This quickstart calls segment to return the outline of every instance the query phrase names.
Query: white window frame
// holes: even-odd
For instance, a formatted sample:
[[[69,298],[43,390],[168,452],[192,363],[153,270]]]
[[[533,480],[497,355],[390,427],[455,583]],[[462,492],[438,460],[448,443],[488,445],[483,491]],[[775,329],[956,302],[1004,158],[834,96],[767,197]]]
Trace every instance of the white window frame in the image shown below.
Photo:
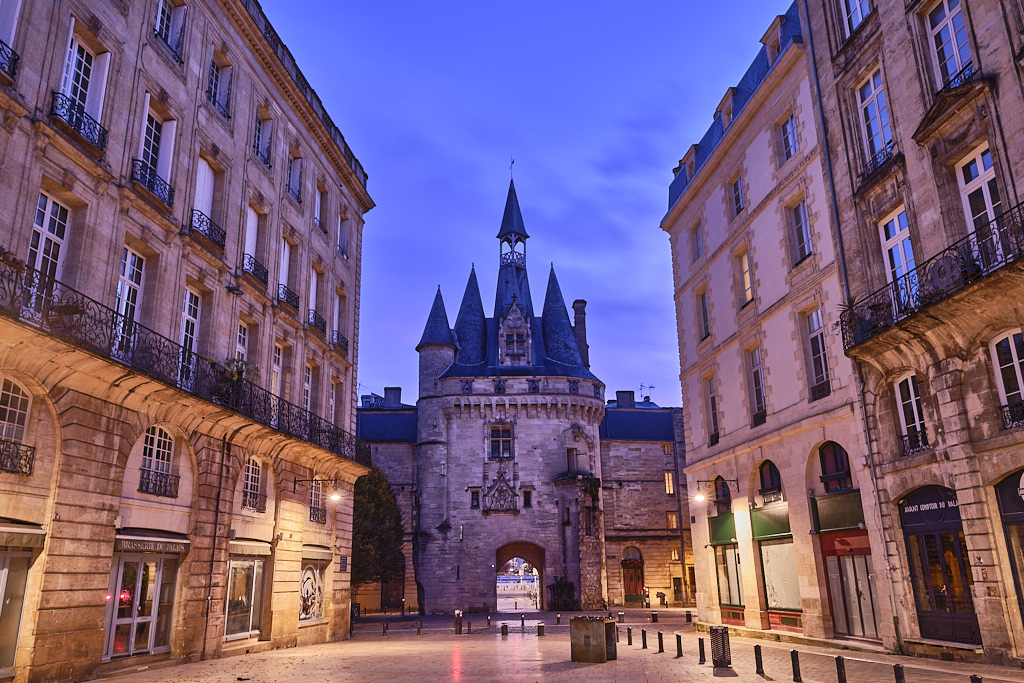
[[[989,346],[1001,406],[1012,406],[1020,404],[1024,399],[1024,336],[1021,329],[1017,328],[1006,332],[993,340]],[[1002,342],[1006,342],[1009,363],[1001,364],[998,348]],[[1007,378],[1017,383],[1015,388],[1007,386]]]
[[[710,337],[711,331],[708,292],[706,288],[698,294],[698,304],[700,315],[700,321],[701,327],[698,331],[701,333],[700,342]]]
[[[888,99],[885,92],[884,82],[880,68],[876,68],[857,88],[857,98],[860,115],[861,131],[864,137],[864,146],[867,159],[874,160],[891,148],[892,140],[892,133],[888,107]]]
[[[702,225],[700,223],[691,230],[692,240],[692,261],[695,262],[703,256],[705,248],[703,236]]]
[[[0,439],[23,443],[29,417],[32,408],[31,393],[22,385],[9,376],[0,374]]]
[[[274,121],[268,112],[265,117],[258,109],[257,111],[254,124],[254,133],[253,150],[257,156],[262,160],[269,169],[271,166],[270,155],[273,136]]]
[[[175,119],[165,117],[151,108],[152,96],[148,91],[144,94],[142,110],[143,114],[137,159],[152,167],[160,178],[169,184],[171,180],[171,171],[173,165],[177,123]],[[152,141],[147,146],[147,138],[151,136],[151,120],[160,125],[159,139],[154,145]]]
[[[71,212],[69,208],[45,193],[41,192],[38,199],[30,245],[27,265],[37,271],[45,278],[60,280],[62,273],[67,249],[65,248],[70,231]]]
[[[301,192],[303,164],[303,157],[296,155],[291,155],[289,158],[286,181],[286,187],[289,193],[297,202],[301,203]]]
[[[194,210],[198,211],[212,221],[213,217],[213,205],[216,182],[216,174],[213,168],[206,159],[201,156],[196,161],[196,188],[193,206]]]
[[[788,211],[792,218],[792,229],[793,231],[795,256],[794,265],[801,263],[813,254],[813,247],[808,216],[806,206],[806,200],[802,200]]]
[[[975,234],[976,246],[973,255],[980,266],[986,271],[1002,266],[1010,247],[1002,220],[996,221],[1002,215],[1003,207],[991,149],[987,143],[976,148],[961,162],[956,167],[956,175],[969,232]],[[974,175],[969,181],[966,176],[969,171]],[[980,201],[980,205],[972,205],[972,199]]]
[[[186,286],[184,290],[179,341],[181,348],[181,355],[179,367],[179,386],[190,390],[194,383],[198,349],[202,302],[202,296],[199,291],[191,287]]]
[[[350,243],[350,232],[348,219],[344,212],[340,212],[338,219],[338,227],[337,246],[338,252],[348,259]]]
[[[336,424],[336,392],[337,384],[332,377],[332,380],[329,385],[328,402],[328,409],[329,411],[328,420],[332,425]]]
[[[915,302],[918,289],[916,270],[916,261],[909,229],[909,220],[904,207],[900,207],[887,216],[878,224],[882,253],[887,281],[897,292],[893,298],[894,314],[898,320],[906,316],[906,309]],[[887,236],[888,226],[892,226],[892,237]],[[894,262],[897,256],[900,262]]]
[[[739,268],[742,293],[741,307],[745,307],[752,302],[754,297],[753,292],[752,277],[749,253],[749,249],[742,252],[738,257],[738,264]]]
[[[829,373],[827,353],[825,343],[825,336],[821,308],[819,307],[810,311],[804,316],[808,343],[812,387],[828,382],[830,378]]]
[[[921,400],[919,383],[915,373],[911,372],[898,377],[894,382],[895,395],[902,437],[912,436],[909,431],[913,428],[916,434],[921,433],[926,434],[926,427],[923,416],[923,408]],[[907,398],[905,399],[902,390],[906,384]],[[910,416],[905,414],[909,407]],[[908,423],[908,418],[913,421]]]
[[[158,0],[157,13],[154,28],[154,34],[163,41],[172,52],[178,62],[182,63],[182,50],[184,34],[184,25],[187,9],[187,4],[175,4],[170,0]]]
[[[143,443],[141,469],[166,474],[172,474],[174,462],[174,438],[168,431],[157,425],[152,425],[145,431]]]
[[[707,425],[709,440],[713,436],[717,438],[720,434],[720,425],[718,411],[717,389],[715,385],[715,377],[713,375],[705,379],[707,401],[706,405],[707,415]]]
[[[236,333],[235,358],[240,361],[247,362],[248,356],[249,328],[248,324],[239,319]]]
[[[252,206],[246,204],[246,218],[243,254],[251,256],[255,261],[258,242],[259,232],[259,215]]]
[[[795,156],[799,150],[799,145],[796,128],[794,115],[790,114],[788,118],[781,123],[780,128],[781,135],[784,160],[787,161]]]
[[[61,89],[61,93],[71,100],[75,109],[85,113],[98,122],[101,119],[109,70],[110,52],[97,52],[83,44],[75,31],[75,19],[71,17]],[[88,74],[85,73],[85,62],[88,62]],[[78,74],[77,80],[73,74]]]
[[[234,68],[229,61],[215,46],[211,46],[208,61],[205,96],[206,100],[217,109],[220,114],[226,118],[230,119],[230,101]]]
[[[117,314],[115,352],[116,356],[129,358],[133,347],[136,333],[135,329],[143,299],[145,280],[145,258],[137,252],[127,247],[123,248],[116,293],[115,309]]]
[[[248,510],[255,511],[259,497],[264,494],[264,478],[265,474],[262,462],[251,455],[247,460],[243,476],[242,501],[242,508]]]
[[[742,184],[742,178],[738,177],[731,185],[734,213],[734,217],[738,217],[745,207]]]
[[[0,40],[13,49],[15,33],[16,33],[22,0],[5,0],[0,6]]]
[[[747,351],[747,355],[749,364],[751,388],[751,412],[752,418],[756,413],[767,412],[766,395],[763,366],[760,347],[756,346]]]
[[[312,396],[312,379],[313,369],[311,365],[305,364],[303,372],[303,407],[307,412],[311,412]]]
[[[280,398],[282,389],[283,362],[284,348],[281,344],[275,343],[273,347],[271,367],[270,386],[270,390],[274,397]]]
[[[266,577],[266,564],[265,559],[257,557],[233,557],[229,560],[227,588],[225,598],[225,634],[224,639],[227,641],[257,636],[261,634],[264,584]],[[250,566],[252,570],[253,583],[248,588],[248,595],[241,598],[243,604],[248,610],[248,628],[232,632],[228,631],[232,583],[236,569],[244,570]]]
[[[962,70],[973,63],[962,10],[962,0],[941,0],[928,12],[925,20],[929,35],[930,50],[936,72],[937,82],[941,90]],[[940,56],[940,50],[953,48],[944,61]],[[944,16],[936,22],[933,17],[940,9],[944,10]],[[952,62],[953,68],[949,70]]]
[[[872,9],[868,0],[841,0],[844,17],[843,23],[846,37],[849,38],[855,31],[867,16],[871,13]]]

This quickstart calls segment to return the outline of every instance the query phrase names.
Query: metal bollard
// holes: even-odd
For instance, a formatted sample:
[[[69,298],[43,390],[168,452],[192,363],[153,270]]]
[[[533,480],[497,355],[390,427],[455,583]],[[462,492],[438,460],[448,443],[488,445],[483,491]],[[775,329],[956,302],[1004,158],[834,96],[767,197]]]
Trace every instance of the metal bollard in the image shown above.
[[[971,675],[970,678],[971,683],[982,683],[982,677],[977,675]]]
[[[521,627],[525,628],[525,614],[521,614]]]
[[[642,649],[647,649],[647,642],[646,629],[642,629],[641,631],[642,643]]]
[[[902,664],[894,664],[893,668],[895,683],[905,683],[905,673]]]
[[[837,673],[837,683],[847,683],[847,679],[845,667],[845,659],[841,656],[836,656],[835,658]]]
[[[422,631],[422,619],[419,619],[417,623],[417,635],[421,635]]]
[[[677,655],[675,657],[680,658],[683,656],[682,651],[682,643],[680,634],[676,634]]]
[[[760,675],[764,675],[761,646],[756,644],[754,647],[755,669],[755,673]]]
[[[538,636],[544,636],[545,634],[545,625],[541,622],[542,623],[538,623]]]
[[[705,652],[704,639],[699,637],[698,641],[699,649],[699,664],[705,664],[706,662]]]
[[[692,623],[692,614],[690,611],[686,611],[686,623]]]
[[[557,613],[556,616],[556,625],[560,625],[560,620],[561,616],[560,613]]]
[[[658,623],[658,612],[656,611],[652,611],[651,614],[651,623]]]
[[[388,628],[388,623],[386,619],[382,624],[382,635],[386,636]]]
[[[800,672],[799,655],[798,650],[791,650],[791,656],[793,672],[793,679],[794,683],[802,683],[802,680]]]
[[[658,653],[664,653],[663,632],[659,630],[658,635]]]
[[[487,615],[487,627],[490,628],[491,624],[491,616],[489,615]]]
[[[507,623],[502,623],[501,630],[501,634],[503,638],[507,638],[508,634],[508,627]]]
[[[472,623],[471,621],[467,621],[467,634],[471,634],[472,632]]]
[[[624,612],[621,611],[617,613],[619,623],[624,623]]]
[[[618,626],[616,626],[615,629],[616,639],[616,643],[620,642],[620,630]]]
[[[632,641],[632,631],[631,627],[627,627],[627,645],[631,646],[633,644]]]

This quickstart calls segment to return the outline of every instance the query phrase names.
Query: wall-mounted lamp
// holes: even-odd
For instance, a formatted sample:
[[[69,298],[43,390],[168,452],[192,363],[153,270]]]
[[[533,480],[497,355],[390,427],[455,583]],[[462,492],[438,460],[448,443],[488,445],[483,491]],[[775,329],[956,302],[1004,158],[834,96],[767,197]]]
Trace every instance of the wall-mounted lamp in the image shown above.
[[[712,489],[714,482],[720,479],[726,483],[731,491],[739,492],[738,483],[738,479],[730,479],[718,478],[715,480],[697,480],[697,490],[694,496],[694,501],[701,502],[707,499],[707,495],[704,491],[705,487],[710,491]]]
[[[337,478],[329,480],[321,479],[296,479],[293,483],[293,493],[297,493],[298,486],[301,484],[310,484],[315,481],[324,484],[328,484],[330,485],[328,498],[333,501],[338,501],[342,498],[338,486]]]

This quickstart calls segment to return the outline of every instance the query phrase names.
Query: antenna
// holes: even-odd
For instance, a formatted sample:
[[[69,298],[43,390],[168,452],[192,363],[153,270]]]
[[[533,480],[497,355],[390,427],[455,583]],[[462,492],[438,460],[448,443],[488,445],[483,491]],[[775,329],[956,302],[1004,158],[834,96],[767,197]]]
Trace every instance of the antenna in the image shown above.
[[[640,397],[641,401],[649,400],[649,396],[645,396],[645,390],[648,391],[655,389],[655,385],[649,385],[642,383],[640,385]]]

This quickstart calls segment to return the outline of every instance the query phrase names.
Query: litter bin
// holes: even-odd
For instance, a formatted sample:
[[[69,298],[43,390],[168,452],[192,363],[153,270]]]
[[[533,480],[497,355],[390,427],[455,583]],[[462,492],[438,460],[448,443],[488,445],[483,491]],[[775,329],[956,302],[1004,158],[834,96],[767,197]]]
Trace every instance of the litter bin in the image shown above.
[[[731,657],[728,628],[724,626],[712,626],[709,628],[712,654],[712,663],[714,667],[731,667]]]
[[[617,659],[617,650],[614,618],[580,616],[571,618],[570,624],[571,661],[577,662],[602,663]]]

